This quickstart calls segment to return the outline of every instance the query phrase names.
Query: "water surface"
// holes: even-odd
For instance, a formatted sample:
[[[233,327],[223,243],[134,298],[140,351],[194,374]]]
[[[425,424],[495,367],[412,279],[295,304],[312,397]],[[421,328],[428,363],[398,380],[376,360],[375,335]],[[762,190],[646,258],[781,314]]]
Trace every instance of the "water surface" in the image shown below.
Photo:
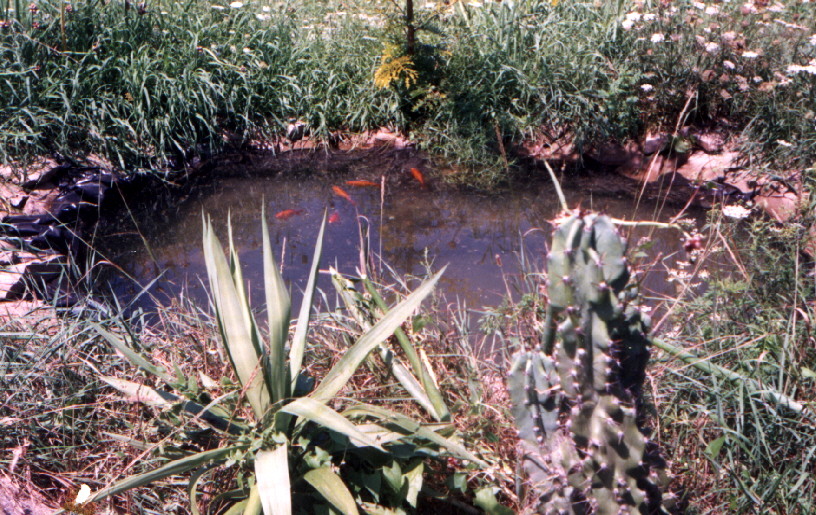
[[[524,247],[529,269],[541,269],[553,220],[560,208],[556,194],[549,183],[538,183],[521,190],[495,195],[456,191],[432,185],[425,187],[412,180],[390,181],[382,196],[379,188],[347,186],[345,180],[377,178],[353,171],[343,175],[286,174],[269,177],[223,178],[162,221],[142,225],[141,231],[149,251],[140,238],[120,251],[112,259],[136,281],[119,277],[112,280],[113,288],[127,301],[158,276],[148,291],[161,303],[182,292],[198,302],[207,303],[206,274],[201,247],[202,213],[211,217],[223,244],[227,242],[227,219],[231,220],[233,236],[256,306],[262,306],[261,213],[265,210],[275,253],[298,306],[322,217],[326,213],[333,223],[327,224],[321,269],[334,266],[346,274],[356,275],[360,267],[360,241],[368,248],[374,273],[381,269],[384,282],[394,282],[383,263],[400,275],[421,277],[448,264],[438,289],[450,301],[458,301],[476,309],[499,304],[508,293],[518,296],[515,286],[521,273],[519,251]],[[634,199],[584,193],[565,184],[568,203],[606,212],[614,217],[629,220],[669,220],[677,210],[661,209],[649,202],[636,206]],[[650,258],[671,264],[674,256],[683,253],[678,231],[640,228],[630,232],[631,242],[651,238]],[[662,263],[644,280],[644,289],[654,295],[669,295],[674,292],[664,280]],[[332,285],[324,273],[317,285],[332,297]],[[332,186],[339,186],[350,195],[353,203],[339,196]],[[143,295],[136,304],[146,308],[151,302]],[[293,209],[291,216],[275,215]],[[361,239],[361,230],[369,234]]]

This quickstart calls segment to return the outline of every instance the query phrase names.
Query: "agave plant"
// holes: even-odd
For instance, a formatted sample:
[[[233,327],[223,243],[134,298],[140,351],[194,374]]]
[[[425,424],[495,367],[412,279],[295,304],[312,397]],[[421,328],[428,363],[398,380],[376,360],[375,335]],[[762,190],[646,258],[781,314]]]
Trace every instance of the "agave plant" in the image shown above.
[[[446,437],[454,431],[450,424],[424,424],[378,406],[349,401],[342,412],[329,407],[370,352],[382,346],[432,290],[444,270],[431,277],[390,311],[380,305],[382,316],[371,324],[316,386],[303,367],[309,321],[325,225],[325,218],[318,236],[310,274],[296,326],[289,346],[290,298],[273,257],[266,220],[263,224],[263,259],[268,331],[265,339],[250,308],[238,257],[230,237],[228,261],[209,219],[204,221],[204,253],[221,340],[242,389],[203,405],[189,398],[113,377],[101,377],[105,382],[139,401],[168,409],[182,410],[215,430],[223,443],[217,448],[185,454],[154,470],[122,480],[90,496],[89,503],[181,473],[192,472],[189,487],[191,512],[198,515],[197,484],[203,475],[220,464],[240,464],[245,472],[245,487],[228,493],[231,499],[238,499],[226,513],[278,515],[295,511],[357,513],[359,505],[370,511],[415,507],[422,484],[423,459],[446,453],[461,459],[479,461],[460,444]],[[98,332],[133,363],[181,393],[187,380],[149,362],[122,338],[97,325]],[[402,365],[401,375],[437,419],[450,417],[435,386],[423,368],[416,369],[419,381]],[[401,333],[400,342],[405,350],[411,345]],[[223,408],[228,400],[232,409]]]

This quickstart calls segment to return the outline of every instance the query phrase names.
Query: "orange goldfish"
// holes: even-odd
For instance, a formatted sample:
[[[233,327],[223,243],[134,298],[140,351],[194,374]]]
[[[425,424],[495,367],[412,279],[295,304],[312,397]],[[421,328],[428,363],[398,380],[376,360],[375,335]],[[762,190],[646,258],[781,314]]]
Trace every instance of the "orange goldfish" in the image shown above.
[[[422,173],[419,169],[415,168],[410,168],[410,172],[414,178],[415,179],[419,182],[421,186],[425,187],[426,183],[424,177]]]
[[[357,187],[380,187],[380,184],[378,183],[366,180],[349,180],[345,182],[347,185]]]
[[[294,216],[303,214],[305,210],[299,209],[287,209],[274,214],[275,218],[281,220],[287,220]]]
[[[339,213],[335,212],[334,212],[329,216],[328,221],[329,224],[334,224],[339,222],[340,221],[340,217]]]
[[[350,197],[348,193],[340,187],[335,185],[336,186],[332,186],[332,191],[333,189],[334,194],[343,198],[349,202],[353,204],[355,204],[354,200]]]

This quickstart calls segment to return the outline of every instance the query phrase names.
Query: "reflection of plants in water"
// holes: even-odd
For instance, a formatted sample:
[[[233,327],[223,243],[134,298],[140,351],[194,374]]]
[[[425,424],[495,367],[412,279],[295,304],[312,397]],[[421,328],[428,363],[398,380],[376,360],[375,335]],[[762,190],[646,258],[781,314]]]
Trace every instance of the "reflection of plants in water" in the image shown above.
[[[380,406],[345,401],[338,395],[373,349],[379,348],[389,369],[418,401],[440,421],[450,417],[435,383],[400,326],[433,289],[442,272],[424,283],[390,311],[369,282],[368,293],[377,302],[357,322],[365,323],[363,332],[318,384],[302,365],[306,351],[308,325],[325,224],[321,227],[306,292],[293,336],[289,339],[290,299],[273,258],[267,227],[264,219],[263,262],[269,338],[265,342],[249,304],[238,256],[230,237],[230,261],[226,259],[210,222],[205,222],[204,243],[208,275],[221,341],[239,382],[232,391],[216,399],[202,401],[193,379],[152,364],[121,338],[97,326],[107,341],[136,365],[178,391],[179,395],[106,375],[101,379],[142,403],[164,409],[163,420],[207,449],[198,451],[165,445],[166,457],[173,460],[158,468],[120,481],[90,497],[91,502],[181,473],[192,472],[189,486],[191,509],[197,511],[198,482],[218,467],[238,464],[238,489],[229,493],[230,500],[240,500],[230,510],[272,514],[331,509],[344,513],[357,513],[357,509],[416,508],[425,470],[425,456],[446,454],[473,462],[479,461],[461,445],[445,437],[453,432],[448,424],[424,425]],[[392,353],[384,343],[394,332],[411,368],[390,357]],[[197,431],[189,429],[189,422],[184,415],[209,426],[211,430]],[[346,405],[342,412],[333,408]],[[221,383],[231,384],[227,377]]]

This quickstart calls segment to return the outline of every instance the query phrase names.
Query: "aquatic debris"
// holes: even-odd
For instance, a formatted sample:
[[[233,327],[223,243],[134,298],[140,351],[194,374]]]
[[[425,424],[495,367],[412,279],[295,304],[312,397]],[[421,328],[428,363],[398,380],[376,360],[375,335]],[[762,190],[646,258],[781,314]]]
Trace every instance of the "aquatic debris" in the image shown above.
[[[328,223],[330,224],[334,224],[340,222],[340,216],[338,212],[333,212],[328,218]]]
[[[349,180],[345,182],[347,185],[355,187],[380,187],[380,184],[372,181],[366,180]]]
[[[354,205],[357,205],[347,192],[340,187],[335,185],[336,186],[332,186],[332,190],[334,194],[343,198],[349,202]]]
[[[287,220],[292,217],[303,214],[305,211],[302,209],[287,209],[274,214],[275,218],[279,220]]]
[[[415,168],[410,168],[410,172],[414,178],[415,179],[419,182],[421,186],[425,187],[426,183],[424,177],[422,173],[419,169]]]

